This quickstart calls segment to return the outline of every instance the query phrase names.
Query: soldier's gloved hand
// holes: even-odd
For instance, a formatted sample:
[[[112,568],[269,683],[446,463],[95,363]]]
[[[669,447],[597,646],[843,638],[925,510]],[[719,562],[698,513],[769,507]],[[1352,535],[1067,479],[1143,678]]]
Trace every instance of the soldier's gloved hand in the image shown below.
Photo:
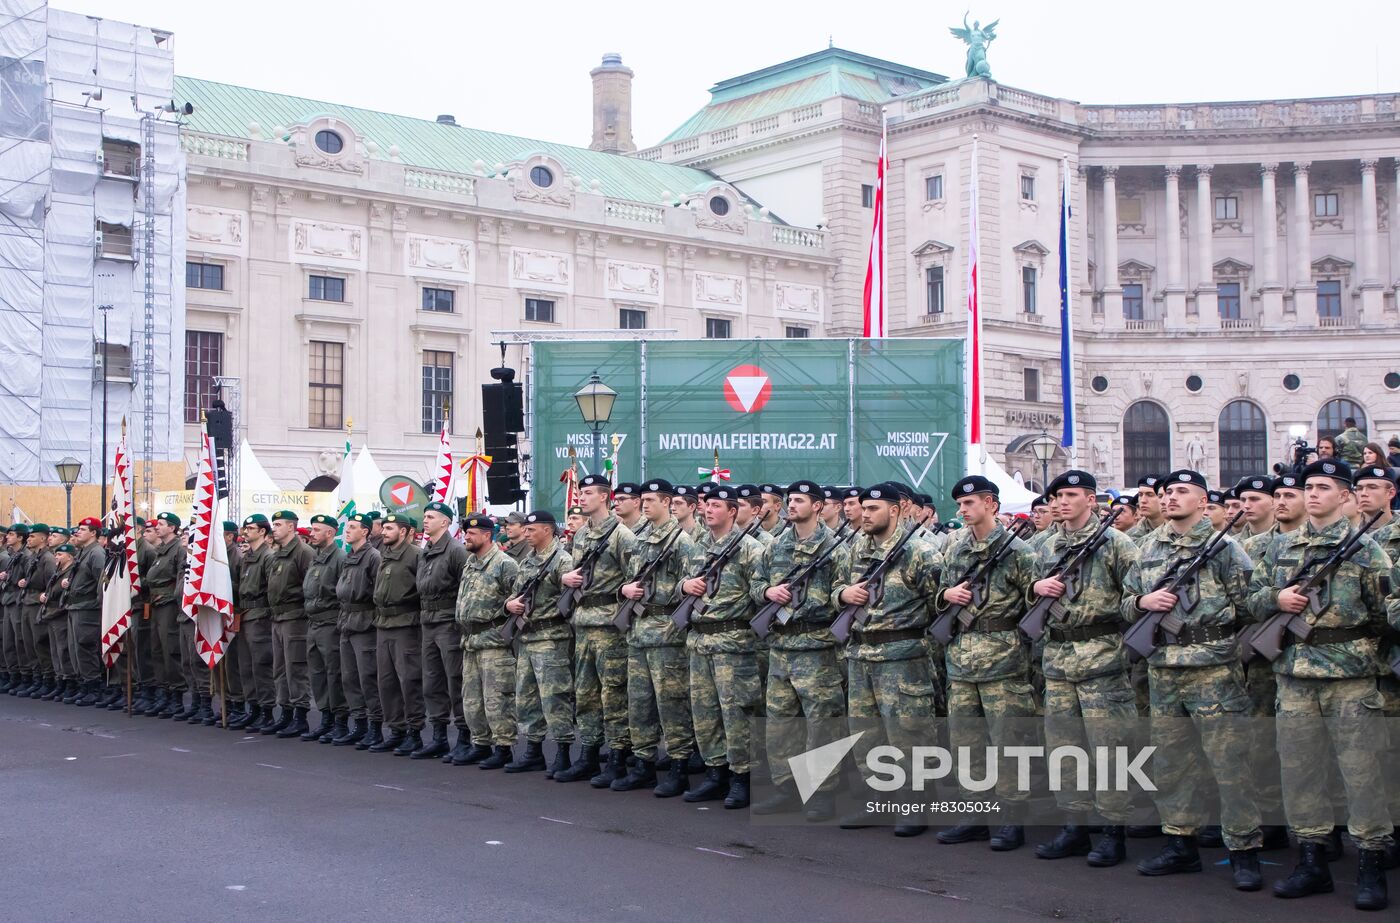
[[[791,592],[786,584],[781,584],[768,588],[765,592],[765,598],[771,602],[775,602],[784,605],[788,604],[792,600],[792,596]]]
[[[513,597],[505,602],[505,607],[507,611],[514,615],[519,615],[523,613],[525,608],[524,602],[517,597]]]
[[[699,597],[704,595],[706,586],[704,579],[698,577],[684,580],[681,585],[685,594]]]
[[[1176,606],[1178,599],[1176,595],[1164,589],[1151,592],[1138,598],[1137,605],[1141,610],[1151,612],[1169,612]]]
[[[1048,577],[1036,582],[1033,586],[1033,590],[1038,596],[1058,598],[1064,595],[1067,589],[1065,584],[1059,579],[1055,577]]]
[[[645,591],[640,583],[632,582],[622,586],[620,592],[625,598],[635,600],[641,599],[645,595]]]
[[[860,606],[868,603],[870,599],[870,595],[863,581],[847,587],[840,595],[840,600],[843,604]]]
[[[584,582],[582,572],[578,569],[574,569],[563,574],[560,579],[565,586],[572,588],[577,588],[582,586]]]
[[[1298,592],[1295,588],[1290,586],[1279,591],[1277,603],[1281,611],[1291,614],[1296,614],[1305,610],[1309,604],[1308,597]]]

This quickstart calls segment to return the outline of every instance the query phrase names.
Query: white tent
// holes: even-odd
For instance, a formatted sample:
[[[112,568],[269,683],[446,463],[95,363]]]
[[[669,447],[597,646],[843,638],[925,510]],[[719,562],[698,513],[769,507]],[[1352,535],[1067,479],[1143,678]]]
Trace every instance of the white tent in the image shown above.
[[[256,456],[249,441],[240,442],[238,462],[238,485],[241,493],[254,492],[276,492],[280,490]]]
[[[967,474],[983,476],[995,483],[1000,490],[1000,508],[1003,513],[1029,513],[1032,503],[1039,495],[1025,487],[1003,469],[1000,464],[988,454],[984,459],[980,447],[973,445],[967,447]]]
[[[353,473],[355,489],[355,499],[357,510],[366,511],[380,507],[379,489],[385,478],[367,446],[362,447],[353,464]]]

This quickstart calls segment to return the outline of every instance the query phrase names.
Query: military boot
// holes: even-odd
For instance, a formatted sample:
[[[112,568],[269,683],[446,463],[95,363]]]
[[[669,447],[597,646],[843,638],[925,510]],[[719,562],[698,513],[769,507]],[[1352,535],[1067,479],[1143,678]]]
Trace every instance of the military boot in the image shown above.
[[[625,777],[628,773],[630,750],[614,748],[609,750],[608,758],[601,771],[591,777],[589,781],[590,786],[597,789],[611,788],[613,783]]]
[[[1086,855],[1092,846],[1087,828],[1076,824],[1069,824],[1062,827],[1052,840],[1038,845],[1035,849],[1035,856],[1044,859],[1059,859],[1074,856]]]
[[[212,726],[217,723],[218,718],[213,709],[213,700],[211,696],[203,695],[200,700],[199,709],[195,716],[191,718],[189,723],[198,723],[204,726]]]
[[[1388,890],[1383,864],[1384,857],[1382,850],[1360,850],[1357,880],[1357,888],[1354,905],[1358,910],[1376,911],[1385,909],[1388,905]]]
[[[292,709],[293,719],[274,735],[279,739],[290,739],[300,737],[309,732],[309,726],[307,718],[308,708],[296,707]]]
[[[6,693],[12,685],[12,674],[8,671],[0,672],[0,693]]]
[[[332,745],[336,747],[351,746],[358,744],[364,738],[368,731],[368,724],[366,718],[355,718],[353,728],[346,728],[345,732],[332,740]]]
[[[28,691],[32,684],[29,674],[20,673],[13,685],[7,691],[8,695],[19,697],[27,697]]]
[[[334,716],[328,711],[324,711],[321,715],[320,723],[316,728],[310,729],[299,735],[301,740],[308,742],[318,740],[323,736],[330,734],[334,727]]]
[[[281,706],[277,718],[263,725],[260,733],[265,736],[275,736],[286,730],[293,722],[294,710],[292,706]]]
[[[65,682],[63,694],[61,700],[62,704],[70,705],[74,705],[85,692],[85,688],[86,684],[80,687],[78,680],[70,679]]]
[[[1274,896],[1287,899],[1298,898],[1314,894],[1331,893],[1335,888],[1325,858],[1325,844],[1304,841],[1299,848],[1300,857],[1298,864],[1290,875],[1276,882],[1273,888]]]
[[[673,759],[668,769],[666,778],[658,783],[653,790],[654,796],[660,798],[670,798],[682,795],[688,789],[690,773],[687,760]]]
[[[31,691],[29,698],[44,700],[52,698],[55,691],[55,682],[53,678],[48,676],[43,676],[40,684],[36,689]]]
[[[164,706],[154,715],[159,719],[172,719],[187,707],[184,704],[182,692],[172,690],[167,693]]]
[[[546,773],[546,778],[561,781],[570,781],[565,779],[559,779],[560,775],[565,774],[572,768],[571,755],[572,741],[568,742],[556,742],[556,751]],[[597,749],[595,746],[592,765],[596,770],[597,762]],[[587,773],[583,773],[578,778],[586,777]]]
[[[620,792],[632,791],[645,787],[656,788],[658,780],[656,761],[638,758],[628,768],[623,776],[614,779],[609,785],[610,790]]]
[[[1105,826],[1097,842],[1087,855],[1087,865],[1094,867],[1111,867],[1121,863],[1126,858],[1125,835],[1124,826]]]
[[[317,739],[320,744],[333,744],[335,739],[338,737],[349,734],[348,719],[347,715],[342,714],[334,719],[330,728]]]
[[[364,737],[355,744],[355,749],[361,751],[370,751],[376,746],[382,743],[383,739],[382,734],[382,722],[377,720],[372,720],[368,722],[368,729]]]
[[[456,742],[448,752],[441,757],[441,761],[445,764],[453,764],[455,758],[464,757],[469,748],[469,735],[467,731],[458,728]],[[456,765],[463,765],[461,762]]]
[[[137,686],[136,698],[133,704],[133,714],[144,716],[148,714],[157,701],[158,691],[144,685]]]
[[[124,690],[117,689],[115,696],[109,695],[107,702],[105,704],[99,703],[98,708],[104,707],[108,710],[119,711],[125,711],[127,707],[127,697]]]
[[[504,766],[504,772],[509,773],[518,773],[540,771],[545,771],[547,767],[543,754],[543,741],[526,741],[524,752],[518,758],[514,758]],[[481,763],[482,768],[496,768],[486,766],[490,760]],[[560,748],[567,752],[566,748]],[[505,748],[508,752],[510,748]]]
[[[734,773],[731,778],[729,790],[724,800],[724,808],[733,810],[749,808],[750,803],[750,773],[746,771],[742,773]]]
[[[160,718],[168,718],[179,723],[183,723],[197,711],[198,692],[191,694],[189,704],[186,703],[183,691],[172,692],[171,699],[167,706],[168,709],[172,703],[176,708],[168,715],[161,713]]]
[[[459,766],[479,764],[484,760],[492,756],[493,750],[488,744],[466,744],[467,734],[459,734],[459,747],[466,747],[461,754],[453,753],[451,761],[453,765]]]
[[[683,797],[684,801],[688,803],[696,803],[723,799],[728,792],[730,777],[730,772],[727,764],[714,767],[706,767],[704,780],[698,787],[687,792]]]
[[[389,735],[382,738],[368,748],[371,753],[393,752],[402,745],[407,738],[407,731],[390,728]]]
[[[957,844],[990,839],[990,831],[987,825],[969,824],[961,824],[939,832],[935,837],[938,842],[944,844]]]
[[[198,692],[192,692],[189,708],[189,714],[183,719],[185,723],[197,723],[202,720],[202,712],[205,707],[205,700],[207,697]],[[175,720],[179,720],[178,715]]]
[[[992,851],[1013,851],[1024,845],[1025,841],[1024,827],[1019,824],[1007,824],[1000,827],[991,834],[989,846]]]
[[[802,808],[802,803],[794,783],[789,780],[776,786],[773,794],[757,802],[752,804],[751,811],[754,815],[764,816],[794,812]]]
[[[1202,868],[1201,860],[1194,836],[1168,835],[1167,842],[1157,855],[1137,862],[1136,868],[1139,873],[1146,876],[1161,876],[1181,873],[1200,872]]]
[[[251,702],[245,704],[244,708],[236,715],[230,714],[228,728],[235,731],[251,728],[252,724],[260,717],[261,707],[259,703]]]
[[[501,769],[515,760],[510,746],[493,745],[489,755],[476,764],[479,770],[492,770]]]
[[[1259,849],[1229,851],[1229,857],[1234,885],[1237,890],[1251,892],[1260,890],[1262,886],[1262,878],[1258,855]]]
[[[409,754],[410,759],[418,760],[435,758],[440,757],[448,753],[450,749],[446,722],[433,723],[432,739],[419,747]]]
[[[416,751],[424,747],[421,728],[412,728],[404,736],[401,743],[392,751],[394,756],[410,756]]]
[[[90,681],[83,684],[80,695],[74,704],[79,707],[86,707],[95,706],[101,703],[103,699],[103,691],[97,681]]]

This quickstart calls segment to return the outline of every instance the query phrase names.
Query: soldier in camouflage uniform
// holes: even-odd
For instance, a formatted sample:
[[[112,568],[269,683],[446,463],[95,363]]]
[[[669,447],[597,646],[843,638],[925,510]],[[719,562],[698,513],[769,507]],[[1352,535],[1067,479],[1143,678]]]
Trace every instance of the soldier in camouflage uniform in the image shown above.
[[[464,756],[468,748],[466,723],[461,710],[461,683],[462,669],[461,634],[456,623],[456,605],[462,573],[469,555],[465,547],[449,532],[454,513],[446,503],[432,502],[427,505],[423,514],[426,543],[420,550],[416,577],[420,606],[422,685],[428,720],[432,726],[432,739],[409,755],[411,759],[447,758]],[[447,726],[450,720],[457,727],[457,749],[449,748]]]
[[[1004,721],[1018,724],[1037,715],[1038,705],[1029,678],[1029,645],[1017,629],[1034,576],[1034,553],[1024,540],[1011,536],[999,520],[999,489],[989,478],[973,475],[958,481],[951,493],[966,528],[955,534],[937,561],[943,588],[935,605],[940,615],[951,606],[965,606],[974,621],[963,630],[954,618],[955,636],[946,648],[950,734],[953,746],[970,748],[974,777],[984,776],[983,748],[988,740],[996,747],[1027,743],[1013,737]],[[989,839],[993,851],[1009,851],[1024,845],[1024,821],[1029,793],[1017,789],[1009,760],[999,770],[996,792],[1007,822],[993,834],[985,824],[960,824],[937,834],[940,843],[958,843]],[[973,589],[969,579],[1007,542],[1008,553],[984,579],[981,588],[981,605],[973,606]]]
[[[242,530],[248,547],[242,559],[238,589],[238,608],[239,628],[234,640],[245,694],[249,704],[248,710],[237,720],[230,720],[229,729],[258,733],[274,720],[273,710],[277,699],[273,666],[272,633],[266,581],[273,548],[269,540],[270,526],[267,516],[255,512],[244,519]]]
[[[1031,504],[1030,516],[1035,528],[1035,533],[1027,540],[1033,550],[1036,548],[1053,525],[1054,521],[1048,498],[1042,494],[1034,499]]]
[[[697,545],[705,535],[705,525],[697,516],[699,498],[697,488],[689,485],[674,485],[675,493],[671,501],[671,511],[681,529]]]
[[[1328,458],[1315,461],[1302,472],[1308,518],[1302,529],[1275,538],[1253,573],[1250,605],[1258,621],[1280,612],[1301,614],[1314,629],[1306,640],[1293,637],[1273,665],[1278,677],[1277,717],[1285,812],[1300,845],[1300,861],[1291,876],[1274,884],[1275,896],[1290,898],[1331,891],[1333,886],[1323,851],[1334,822],[1326,781],[1331,748],[1347,792],[1348,829],[1360,852],[1355,905],[1361,909],[1382,909],[1387,904],[1383,866],[1384,852],[1393,841],[1382,770],[1384,731],[1380,722],[1384,700],[1377,686],[1377,627],[1384,622],[1392,564],[1372,537],[1362,536],[1358,552],[1328,580],[1323,611],[1311,613],[1307,597],[1290,585],[1292,576],[1309,557],[1326,557],[1352,534],[1353,528],[1342,515],[1343,496],[1351,491],[1351,472],[1346,463]]]
[[[787,758],[827,742],[818,734],[821,719],[839,719],[846,714],[846,701],[841,665],[836,656],[836,641],[829,628],[835,615],[832,587],[834,580],[848,570],[849,549],[820,518],[828,502],[821,486],[809,481],[798,481],[787,487],[788,529],[776,535],[767,551],[765,565],[774,584],[765,591],[766,602],[784,606],[770,626],[768,682],[765,693],[770,774],[777,791],[772,797],[752,806],[755,814],[770,814],[801,808]],[[834,773],[806,803],[806,818],[813,823],[828,820],[835,814],[834,791],[837,779]],[[800,603],[794,607],[794,587],[789,579],[826,554],[826,561],[806,578]]]
[[[1080,571],[1080,595],[1070,599],[1058,572],[1058,562],[1072,556],[1097,530],[1096,480],[1089,473],[1071,469],[1050,484],[1063,518],[1062,527],[1038,549],[1035,566],[1040,578],[1033,586],[1032,599],[1048,597],[1060,600],[1047,621],[1043,659],[1047,747],[1081,745],[1086,737],[1091,747],[1118,747],[1127,743],[1137,711],[1122,636],[1121,606],[1124,581],[1139,552],[1127,534],[1108,529],[1105,542]],[[1088,865],[1099,867],[1115,866],[1125,858],[1124,827],[1131,814],[1130,793],[1110,791],[1089,794],[1064,789],[1057,793],[1057,803],[1070,819],[1054,839],[1035,848],[1038,858],[1056,859],[1087,854]],[[1094,808],[1109,822],[1097,844],[1091,844],[1086,819]]]
[[[824,485],[821,489],[823,497],[820,518],[824,525],[834,533],[840,532],[843,538],[850,528],[842,529],[846,525],[840,495],[840,489],[833,485]]]
[[[318,514],[311,517],[309,531],[313,557],[303,580],[303,592],[307,622],[307,657],[312,696],[321,717],[319,726],[300,734],[303,741],[319,740],[322,744],[332,744],[335,738],[349,735],[348,713],[343,686],[338,623],[340,616],[340,602],[337,595],[337,587],[345,559],[345,551],[336,540],[339,523],[335,517]]]
[[[575,716],[581,745],[578,757],[566,770],[554,773],[554,782],[569,782],[588,779],[594,788],[609,788],[612,782],[626,774],[626,761],[632,747],[628,730],[627,685],[628,649],[626,639],[613,622],[628,557],[635,553],[636,535],[620,517],[609,510],[610,483],[604,475],[589,474],[579,481],[579,498],[586,520],[575,537],[571,558],[575,566],[561,576],[561,584],[578,592],[571,618],[574,631]],[[635,495],[618,496],[618,509],[631,512],[638,506]],[[599,753],[605,740],[609,749],[606,769],[599,766]],[[581,568],[586,556],[592,558],[586,572]]]
[[[373,593],[382,562],[379,551],[368,542],[373,521],[369,514],[350,515],[343,527],[343,537],[348,546],[336,583],[336,598],[340,608],[337,623],[342,686],[348,713],[355,723],[347,732],[332,739],[332,746],[355,746],[357,750],[367,750],[382,741],[382,711],[378,687],[377,642],[374,624],[375,607]]]
[[[634,537],[640,537],[639,533],[645,529],[645,521],[642,515],[640,499],[641,485],[631,482],[621,482],[614,487],[613,512],[617,519],[633,533]],[[571,551],[576,561],[579,557]]]
[[[671,515],[676,499],[672,493],[679,488],[660,478],[642,485],[642,508],[647,527],[626,562],[627,581],[619,592],[625,600],[644,600],[644,609],[628,628],[628,726],[635,759],[624,777],[611,782],[612,791],[629,791],[651,786],[656,797],[675,797],[688,789],[687,761],[695,749],[689,697],[689,668],[685,632],[674,625],[669,611],[681,601],[680,582],[699,565],[697,546]],[[670,764],[668,777],[658,784],[657,771],[658,744],[664,739]],[[644,567],[649,571],[645,582],[638,579]]]
[[[752,522],[759,521],[759,528],[752,534],[766,549],[770,547],[776,535],[762,527],[761,515],[763,507],[763,498],[757,485],[742,484],[733,488],[737,493],[739,498],[735,527],[742,532],[747,529]]]
[[[1344,429],[1333,438],[1333,442],[1336,448],[1337,455],[1350,466],[1354,468],[1360,467],[1363,463],[1363,451],[1368,441],[1366,435],[1360,431],[1354,418],[1347,417],[1344,421]]]
[[[874,564],[887,558],[906,533],[899,516],[899,489],[888,481],[861,489],[862,533],[852,546],[846,569],[832,584],[838,607],[852,605],[864,607],[869,616],[865,624],[852,629],[846,653],[848,714],[853,721],[869,723],[878,718],[886,741],[907,753],[910,747],[927,742],[939,692],[931,670],[926,631],[932,619],[932,605],[938,590],[937,552],[923,537],[911,535],[886,573],[881,595],[873,601],[862,575]],[[917,836],[928,828],[922,821],[905,820],[893,828],[895,836]],[[863,811],[857,816],[845,819],[840,826],[849,829],[870,825]],[[860,742],[861,765],[872,744],[865,737]]]
[[[397,756],[408,756],[422,745],[421,733],[425,706],[422,692],[420,602],[417,580],[419,549],[412,541],[417,522],[405,513],[391,513],[383,519],[384,544],[380,553],[380,567],[374,589],[376,644],[376,667],[380,699],[389,733],[382,741],[368,748],[370,752],[391,752]]]
[[[1183,596],[1153,587],[1200,554],[1217,533],[1204,518],[1205,478],[1195,471],[1183,469],[1167,475],[1164,490],[1165,525],[1147,537],[1126,579],[1123,612],[1131,622],[1157,612],[1174,612],[1186,625],[1174,640],[1157,632],[1158,649],[1148,658],[1149,668],[1156,799],[1168,842],[1157,856],[1138,862],[1138,872],[1152,876],[1202,871],[1195,837],[1207,814],[1206,791],[1199,787],[1202,750],[1218,784],[1223,833],[1237,890],[1256,891],[1262,886],[1258,856],[1263,838],[1249,761],[1251,740],[1246,720],[1251,708],[1236,650],[1236,633],[1249,622],[1248,597],[1252,563],[1239,544],[1226,537],[1186,591],[1200,600],[1191,611],[1179,606]]]
[[[749,624],[768,586],[763,543],[736,528],[740,500],[734,487],[718,487],[711,491],[704,504],[708,534],[698,550],[705,555],[699,572],[727,553],[735,542],[738,546],[714,582],[713,593],[701,576],[687,578],[681,585],[682,592],[700,598],[705,610],[691,619],[686,645],[689,653],[691,709],[698,747],[706,765],[705,781],[685,794],[686,802],[701,802],[723,798],[726,809],[747,808],[750,796],[751,720],[762,702],[756,638]]]
[[[481,770],[501,769],[513,759],[512,747],[517,733],[515,708],[516,656],[500,634],[506,620],[504,605],[516,582],[519,564],[493,542],[495,523],[488,515],[476,514],[464,519],[464,541],[468,556],[459,587],[455,611],[463,648],[462,710],[469,729],[471,745],[465,754],[453,758],[454,765],[477,764]]]
[[[775,538],[783,531],[787,524],[782,515],[786,502],[783,488],[773,483],[765,483],[758,486],[760,501],[759,515],[762,531]]]
[[[571,766],[570,750],[574,739],[574,688],[571,627],[558,611],[562,575],[572,569],[572,559],[555,538],[557,521],[551,512],[538,509],[525,516],[524,537],[531,551],[521,563],[511,595],[505,603],[506,612],[516,620],[529,614],[515,635],[520,639],[520,653],[517,658],[515,702],[518,723],[527,740],[524,753],[504,767],[507,774],[547,770],[542,748],[546,731],[555,739],[556,753],[545,774],[548,779]]]
[[[514,510],[506,517],[503,529],[506,540],[501,549],[518,564],[530,553],[530,547],[525,538],[524,530],[525,518],[524,514]]]
[[[568,508],[566,514],[564,534],[561,541],[565,550],[573,554],[573,540],[575,535],[587,520],[581,506],[576,505]]]
[[[1274,514],[1273,479],[1263,475],[1252,475],[1241,479],[1235,486],[1234,491],[1243,512],[1243,530],[1238,537],[1241,543],[1255,536],[1267,533],[1274,529]]]
[[[297,532],[297,515],[291,510],[280,510],[271,517],[274,550],[267,564],[268,603],[271,608],[273,665],[281,716],[261,730],[263,735],[274,735],[281,739],[297,737],[309,730],[307,716],[311,702],[306,650],[308,625],[304,607],[303,580],[315,554]]]
[[[1137,525],[1128,532],[1128,537],[1137,542],[1165,523],[1161,507],[1161,497],[1157,491],[1162,478],[1156,475],[1148,475],[1138,478],[1137,503],[1137,511],[1139,518]]]
[[[1109,504],[1110,509],[1118,508],[1122,510],[1114,524],[1114,528],[1124,532],[1130,532],[1139,520],[1136,496],[1122,495],[1111,500]]]
[[[185,620],[181,612],[181,603],[185,565],[185,550],[178,537],[180,519],[172,513],[162,512],[155,519],[156,541],[144,543],[137,552],[141,583],[152,604],[152,623],[154,627],[157,680],[165,690],[165,704],[158,711],[146,713],[158,717],[186,720],[198,709],[193,706],[186,710],[183,700],[186,685],[181,667],[181,646],[180,622]]]

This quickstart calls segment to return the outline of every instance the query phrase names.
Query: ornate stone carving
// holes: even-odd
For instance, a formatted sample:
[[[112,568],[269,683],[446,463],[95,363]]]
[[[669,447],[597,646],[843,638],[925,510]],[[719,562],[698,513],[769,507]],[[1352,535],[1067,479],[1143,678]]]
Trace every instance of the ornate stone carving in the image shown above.
[[[717,230],[733,233],[742,234],[746,233],[747,227],[746,222],[741,212],[732,212],[725,216],[717,216],[706,207],[702,207],[694,212],[695,216],[695,223],[698,228]]]
[[[1096,433],[1090,446],[1093,473],[1110,477],[1112,473],[1111,448],[1106,435],[1102,433]]]
[[[1205,442],[1200,433],[1194,433],[1184,448],[1187,462],[1187,467],[1204,475],[1207,457],[1207,448]]]
[[[1150,370],[1140,370],[1140,378],[1144,395],[1150,395],[1153,382],[1153,372]]]
[[[341,453],[332,449],[326,449],[319,453],[315,463],[317,472],[324,476],[338,476],[343,459]]]
[[[362,265],[365,257],[364,238],[364,228],[360,227],[294,218],[291,222],[292,258],[294,262],[324,262],[340,264]]]
[[[238,249],[242,249],[245,239],[246,216],[244,213],[206,206],[190,205],[187,209],[187,234],[190,240],[206,244],[216,244]]]
[[[776,312],[795,315],[820,321],[822,314],[822,289],[817,287],[779,281],[774,286],[774,304]]]
[[[533,184],[524,176],[512,171],[509,180],[514,198],[518,201],[536,203],[564,207],[572,207],[575,199],[573,188],[568,183],[556,180],[554,185],[543,189]]]
[[[744,277],[696,271],[694,275],[694,301],[699,304],[724,307],[743,312],[746,306],[746,282]]]
[[[406,264],[410,272],[432,275],[443,275],[470,280],[474,271],[475,257],[475,246],[473,241],[416,234],[408,234],[406,244]]]
[[[1247,371],[1238,371],[1236,377],[1238,391],[1240,396],[1247,396],[1249,392],[1250,380],[1250,373]]]
[[[638,300],[659,301],[661,296],[661,267],[656,265],[624,261],[608,260],[606,264],[606,292],[611,297]]]
[[[543,287],[558,290],[568,290],[572,283],[572,257],[568,253],[522,248],[511,248],[511,284],[516,287]]]
[[[366,170],[364,162],[356,158],[330,157],[313,148],[311,149],[298,149],[295,155],[294,161],[298,167],[307,167],[362,176]]]
[[[1335,375],[1337,393],[1347,394],[1349,390],[1349,370],[1342,368],[1337,368],[1333,370]]]

